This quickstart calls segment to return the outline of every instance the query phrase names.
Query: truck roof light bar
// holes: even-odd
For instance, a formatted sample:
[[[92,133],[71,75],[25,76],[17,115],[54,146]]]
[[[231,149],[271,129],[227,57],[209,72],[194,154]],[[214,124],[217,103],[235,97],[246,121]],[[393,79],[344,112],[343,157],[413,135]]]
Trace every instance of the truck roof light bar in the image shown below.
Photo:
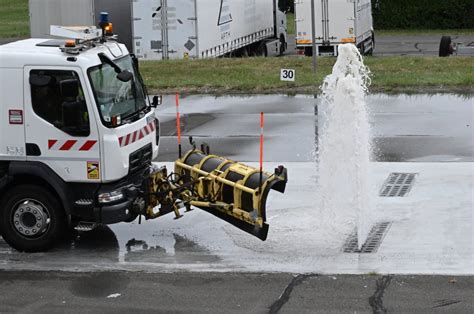
[[[100,39],[102,36],[102,30],[94,26],[76,26],[70,27],[54,25],[50,25],[50,35],[63,38],[73,39],[81,41],[88,41]]]
[[[106,42],[110,40],[117,41],[117,36],[113,34],[113,28],[112,23],[106,23],[104,26],[104,30],[98,28],[94,26],[74,26],[70,27],[54,25],[50,25],[50,35],[67,39],[64,45],[60,46],[60,50],[65,53],[77,55],[82,51],[95,47],[97,44]]]

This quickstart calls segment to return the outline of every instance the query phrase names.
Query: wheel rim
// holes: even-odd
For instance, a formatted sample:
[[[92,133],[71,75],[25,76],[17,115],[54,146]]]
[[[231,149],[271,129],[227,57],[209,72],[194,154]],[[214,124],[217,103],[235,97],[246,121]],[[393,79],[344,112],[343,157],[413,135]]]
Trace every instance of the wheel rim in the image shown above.
[[[24,199],[17,203],[14,207],[12,218],[12,223],[14,228],[18,233],[27,238],[36,238],[40,237],[49,229],[51,218],[50,214],[46,206],[45,206],[39,201],[32,199]]]

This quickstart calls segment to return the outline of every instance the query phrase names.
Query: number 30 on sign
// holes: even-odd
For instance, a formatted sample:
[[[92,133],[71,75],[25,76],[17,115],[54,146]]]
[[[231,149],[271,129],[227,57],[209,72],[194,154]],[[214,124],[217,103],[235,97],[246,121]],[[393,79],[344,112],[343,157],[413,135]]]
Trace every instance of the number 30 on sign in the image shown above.
[[[294,82],[295,80],[296,73],[294,69],[281,69],[280,78],[281,81],[290,81]]]

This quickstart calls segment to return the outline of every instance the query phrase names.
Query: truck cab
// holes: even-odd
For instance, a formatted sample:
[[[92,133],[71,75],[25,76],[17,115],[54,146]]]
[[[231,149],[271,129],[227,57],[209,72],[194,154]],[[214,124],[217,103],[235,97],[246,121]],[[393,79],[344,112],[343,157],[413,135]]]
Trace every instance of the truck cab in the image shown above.
[[[132,221],[139,217],[154,219],[173,212],[177,218],[181,218],[180,208],[191,210],[192,206],[202,209],[262,240],[266,239],[269,227],[266,221],[266,201],[270,188],[284,193],[287,180],[287,169],[279,165],[272,174],[241,164],[210,153],[209,147],[198,150],[191,139],[192,149],[182,157],[181,152],[172,172],[151,162],[158,154],[160,134],[156,108],[160,103],[156,95],[151,102],[139,71],[138,61],[114,35],[104,13],[100,31],[94,27],[68,27],[52,26],[52,33],[69,39],[26,39],[0,47],[0,176],[0,233],[6,242],[17,250],[31,252],[49,250],[71,227],[84,232],[97,225]]]
[[[130,210],[132,200],[124,194],[123,187],[140,186],[149,171],[151,161],[158,155],[159,135],[159,125],[154,106],[149,99],[138,70],[138,63],[124,45],[112,40],[79,45],[77,40],[27,39],[0,46],[0,163],[0,204],[1,210],[0,229],[5,240],[16,247],[27,250],[48,248],[52,242],[51,238],[65,230],[65,226],[77,225],[80,221],[110,224],[134,219],[136,215]]]

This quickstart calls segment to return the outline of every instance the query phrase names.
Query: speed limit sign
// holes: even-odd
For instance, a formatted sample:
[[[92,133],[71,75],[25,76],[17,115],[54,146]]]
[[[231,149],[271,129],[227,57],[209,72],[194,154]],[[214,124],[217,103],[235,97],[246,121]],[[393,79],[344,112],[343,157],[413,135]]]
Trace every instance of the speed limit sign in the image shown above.
[[[281,69],[280,76],[280,80],[283,81],[290,81],[294,82],[295,81],[295,77],[296,73],[294,69]]]

